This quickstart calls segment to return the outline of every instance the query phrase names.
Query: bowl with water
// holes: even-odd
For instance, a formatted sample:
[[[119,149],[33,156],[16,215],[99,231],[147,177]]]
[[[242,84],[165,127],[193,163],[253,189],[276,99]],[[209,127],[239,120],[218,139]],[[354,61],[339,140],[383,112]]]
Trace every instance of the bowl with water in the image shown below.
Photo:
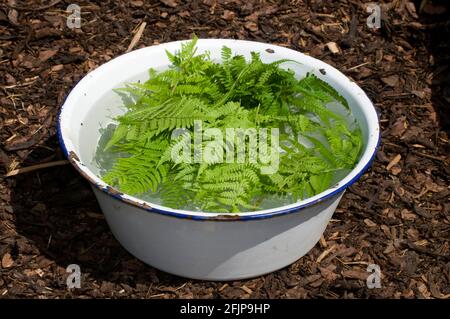
[[[86,75],[69,94],[61,109],[58,122],[58,131],[61,145],[71,163],[90,183],[112,233],[125,249],[142,261],[158,269],[184,277],[207,280],[234,280],[258,276],[285,267],[305,255],[319,240],[347,188],[358,180],[373,160],[379,140],[379,126],[376,112],[370,100],[358,85],[330,65],[301,53],[284,47],[251,41],[216,39],[199,39],[196,44],[196,54],[206,53],[211,60],[220,63],[224,57],[223,46],[230,48],[235,53],[251,60],[255,51],[265,64],[281,60],[287,61],[286,68],[299,79],[309,76],[325,82],[345,99],[349,111],[345,113],[335,100],[326,106],[331,112],[347,114],[347,124],[358,128],[361,142],[354,165],[350,169],[334,171],[311,181],[313,191],[297,196],[287,193],[282,196],[263,193],[269,187],[259,187],[257,199],[238,205],[227,211],[227,201],[221,199],[213,192],[227,183],[219,179],[216,186],[198,196],[191,190],[186,189],[186,194],[178,193],[180,200],[175,197],[175,205],[169,204],[159,186],[152,190],[136,192],[124,186],[131,185],[135,172],[131,166],[122,170],[124,184],[115,184],[107,175],[113,168],[118,159],[130,157],[126,152],[109,152],[107,146],[118,129],[118,119],[124,119],[127,111],[127,97],[116,90],[125,87],[130,83],[147,83],[152,74],[149,69],[164,73],[172,61],[166,52],[175,54],[187,41],[172,42],[140,49],[115,58]],[[237,124],[244,115],[229,100],[226,105],[234,112]],[[182,183],[176,176],[167,174],[166,182],[176,186]],[[216,196],[221,207],[208,205]],[[300,147],[306,150],[309,144],[299,138]],[[327,187],[315,189],[317,185],[325,185],[322,177],[327,176]],[[287,180],[297,172],[293,171],[282,176]],[[320,135],[309,139],[320,144]],[[199,168],[202,172],[213,164],[209,163]],[[263,118],[258,109],[248,112],[256,112],[259,120]],[[285,184],[283,180],[273,178],[280,184]],[[208,113],[204,108],[199,118]],[[195,199],[182,202],[181,198],[191,198]],[[236,183],[248,186],[243,180]],[[317,121],[313,117],[304,121]],[[163,129],[156,127],[158,134]],[[166,167],[173,170],[174,164]],[[192,122],[192,130],[197,123]],[[258,186],[252,183],[249,188]]]

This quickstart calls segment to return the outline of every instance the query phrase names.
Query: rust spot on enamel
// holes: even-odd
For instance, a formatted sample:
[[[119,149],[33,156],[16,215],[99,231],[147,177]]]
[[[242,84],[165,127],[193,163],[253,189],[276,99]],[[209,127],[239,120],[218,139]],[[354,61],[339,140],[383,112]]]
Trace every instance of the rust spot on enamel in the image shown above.
[[[121,196],[122,195],[125,195],[122,193],[118,192],[118,195],[119,193],[121,197],[120,199],[124,202],[131,205],[139,207],[146,210],[152,210],[152,207],[146,203],[140,203],[129,199]]]
[[[131,204],[135,206],[138,204],[136,203],[135,202],[128,199],[124,197],[121,197],[121,200],[126,203]]]
[[[110,186],[107,186],[106,188],[106,192],[112,195],[118,196],[122,196],[123,194],[123,193],[114,188]]]
[[[240,220],[243,218],[239,215],[233,214],[220,214],[222,215],[215,216],[214,219],[217,220]]]
[[[95,180],[94,180],[83,171],[79,166],[79,165],[86,166],[82,163],[81,163],[79,158],[74,151],[70,151],[68,157],[68,158],[72,165],[78,172],[83,177],[93,184],[95,185],[96,184]]]
[[[121,197],[121,200],[126,203],[131,205],[140,207],[141,206],[137,203],[127,198],[123,197]]]
[[[124,194],[116,190],[113,190],[116,192],[113,194],[117,194],[120,196],[120,200],[124,202],[125,203],[147,210],[152,210],[152,207],[146,203],[142,203],[136,202],[133,200],[123,197]],[[109,193],[109,189],[114,189],[108,186],[107,190]]]
[[[152,207],[146,203],[142,203],[140,206],[145,209],[147,210],[152,209]]]

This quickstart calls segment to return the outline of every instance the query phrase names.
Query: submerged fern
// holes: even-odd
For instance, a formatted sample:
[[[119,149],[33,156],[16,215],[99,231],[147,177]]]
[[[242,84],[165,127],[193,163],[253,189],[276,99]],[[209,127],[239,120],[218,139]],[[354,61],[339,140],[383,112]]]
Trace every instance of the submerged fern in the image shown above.
[[[204,211],[225,212],[235,212],[258,209],[260,200],[267,194],[289,196],[295,200],[315,195],[327,189],[336,177],[338,172],[352,169],[356,163],[362,146],[361,134],[358,127],[328,107],[329,102],[339,102],[350,116],[350,109],[346,100],[331,86],[310,73],[298,81],[293,71],[280,67],[289,60],[282,60],[267,64],[262,61],[259,53],[252,52],[249,62],[241,55],[233,55],[231,49],[224,46],[221,53],[222,63],[216,63],[211,60],[208,53],[196,54],[196,37],[175,53],[166,52],[171,64],[167,71],[159,72],[150,69],[150,79],[144,83],[133,83],[117,91],[134,102],[127,106],[128,112],[116,118],[118,124],[103,152],[119,152],[127,155],[116,160],[113,166],[103,177],[106,182],[127,193],[138,195],[149,192],[157,193],[161,198],[163,204],[173,208],[196,207]],[[250,129],[275,128],[280,130],[279,145],[266,150],[257,145],[257,150],[268,159],[278,158],[278,169],[270,173],[263,173],[265,164],[262,160],[252,161],[250,137],[232,137],[232,143],[215,141],[212,133],[201,143],[203,154],[197,154],[191,145],[197,128],[202,133],[215,132],[226,136],[229,128]],[[179,158],[176,162],[171,155],[181,150],[193,151],[193,155]],[[239,162],[239,153],[230,159],[226,156],[239,145],[244,151]],[[172,135],[175,129],[185,129],[174,140]],[[201,120],[202,128],[194,127]],[[275,137],[267,136],[272,141]]]

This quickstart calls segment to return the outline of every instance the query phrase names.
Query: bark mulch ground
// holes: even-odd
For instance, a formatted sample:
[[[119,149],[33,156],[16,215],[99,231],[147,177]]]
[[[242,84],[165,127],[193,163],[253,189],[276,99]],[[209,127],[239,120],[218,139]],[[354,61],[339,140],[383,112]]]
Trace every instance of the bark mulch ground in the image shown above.
[[[10,0],[0,3],[0,297],[5,298],[74,298],[108,297],[121,298],[260,298],[450,298],[449,141],[448,137],[450,96],[449,73],[449,8],[444,1],[424,1],[420,12],[419,4],[403,0],[380,2],[382,17],[380,30],[370,29],[365,22],[369,15],[363,2],[352,0],[330,1],[275,1],[207,0],[183,2],[179,0],[144,1],[75,1],[81,8],[81,30],[66,27],[67,7],[72,1],[30,1]],[[136,48],[190,37],[194,33],[201,37],[234,38],[261,41],[289,47],[320,59],[336,67],[359,84],[365,90],[376,106],[382,127],[382,142],[373,166],[345,195],[322,239],[307,255],[285,269],[255,279],[232,282],[204,282],[175,277],[147,266],[126,252],[112,236],[89,186],[69,165],[57,166],[8,177],[3,175],[16,169],[64,159],[56,138],[56,119],[59,108],[72,87],[90,70],[125,52],[142,22],[148,23]],[[68,290],[66,286],[66,266],[79,263],[83,275],[81,288]],[[366,285],[368,264],[378,264],[382,273],[381,288],[369,289]],[[338,52],[332,53],[330,41],[337,46]]]

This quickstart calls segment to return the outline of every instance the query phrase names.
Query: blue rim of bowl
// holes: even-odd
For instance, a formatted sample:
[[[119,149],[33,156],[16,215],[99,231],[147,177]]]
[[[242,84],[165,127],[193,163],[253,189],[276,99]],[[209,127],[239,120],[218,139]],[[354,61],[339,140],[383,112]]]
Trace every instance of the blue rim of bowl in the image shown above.
[[[215,214],[211,216],[199,215],[195,215],[196,211],[189,214],[161,209],[151,206],[152,203],[144,201],[140,203],[132,199],[124,198],[124,194],[105,183],[102,185],[93,180],[82,170],[80,166],[85,166],[79,161],[74,160],[68,151],[63,139],[61,125],[61,117],[64,107],[65,101],[58,112],[57,129],[58,139],[64,154],[74,168],[96,188],[113,198],[122,202],[146,211],[172,217],[202,221],[242,221],[266,219],[298,212],[305,208],[315,205],[325,200],[338,195],[343,192],[357,181],[368,169],[371,165],[374,159],[381,142],[381,131],[378,124],[377,142],[369,159],[362,169],[351,179],[344,184],[337,187],[331,192],[320,197],[312,201],[287,208],[264,213],[260,213],[241,215],[242,214],[205,212]],[[379,117],[376,111],[377,123],[379,123]],[[375,110],[372,102],[371,107]],[[198,213],[206,213],[204,212],[197,212]]]

